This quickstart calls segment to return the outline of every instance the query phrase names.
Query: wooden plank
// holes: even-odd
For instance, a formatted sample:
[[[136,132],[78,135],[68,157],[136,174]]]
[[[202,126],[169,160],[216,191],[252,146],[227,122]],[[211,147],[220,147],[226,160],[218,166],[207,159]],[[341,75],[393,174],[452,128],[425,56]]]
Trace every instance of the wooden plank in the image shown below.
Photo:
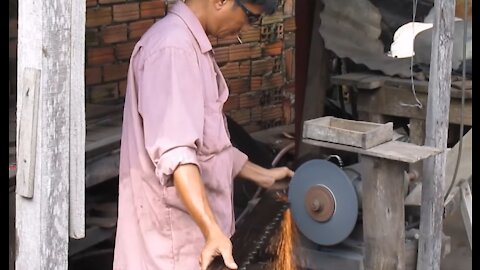
[[[401,117],[420,119],[426,120],[426,110],[415,107],[401,105],[404,104],[415,104],[415,99],[410,89],[402,88],[392,88],[389,86],[385,86],[374,92],[359,91],[358,102],[358,108],[359,112],[363,112]],[[462,118],[460,113],[461,105],[461,99],[452,99],[450,104],[449,119],[449,123],[460,124]],[[472,126],[472,100],[465,100],[464,113],[464,124],[468,126]],[[423,105],[427,104],[427,94],[417,92],[417,97]]]
[[[412,118],[411,120],[410,118],[410,126],[409,128],[410,132],[409,136],[410,140],[410,144],[411,143],[418,145],[423,145],[425,140],[425,122],[424,120],[416,119]],[[423,168],[423,163],[424,162],[420,161],[418,162],[410,165],[410,172],[411,172],[415,171],[418,176],[418,180],[422,178]]]
[[[85,54],[85,18],[86,6],[85,1],[79,0],[73,0],[71,3],[71,31],[70,48],[71,56],[70,86],[70,132],[69,130],[70,138],[70,170],[69,183],[70,187],[69,206],[69,233],[70,237],[77,239],[85,237],[85,139],[86,135],[85,112],[85,81],[84,76],[85,68],[84,64]]]
[[[392,88],[400,88],[407,89],[411,91],[411,80],[407,79],[393,78],[389,77],[389,78],[385,80],[384,85]],[[422,81],[414,80],[414,86],[417,93],[421,93],[428,94],[428,81]],[[461,81],[459,82],[453,82],[450,89],[452,98],[461,98]],[[472,85],[471,80],[467,80],[466,84],[465,99],[472,99]]]
[[[466,80],[465,83],[465,88],[466,92],[467,92],[471,95],[472,84],[472,80]],[[452,82],[452,88],[461,90],[462,88],[463,83],[461,80],[459,81]],[[468,91],[469,90],[471,91]],[[470,97],[471,99],[471,96]]]
[[[31,269],[35,270],[46,269],[46,267],[41,265],[41,240],[44,236],[43,231],[40,225],[41,212],[40,201],[41,188],[40,181],[40,171],[37,171],[34,184],[34,195],[32,199],[27,199],[20,196],[15,196],[15,222],[16,234],[15,248],[17,249],[15,256],[15,269]],[[17,66],[17,89],[25,89],[24,84],[23,76],[25,68],[29,68],[42,70],[42,36],[43,32],[41,28],[44,12],[38,12],[43,10],[43,2],[30,0],[18,0],[18,45],[17,49],[18,53]],[[37,161],[41,158],[39,149],[40,141],[37,145]],[[22,103],[22,95],[17,95],[17,105]],[[43,86],[41,85],[39,98],[43,93]],[[38,119],[39,125],[43,118],[40,114]],[[39,126],[39,133],[43,129]],[[45,79],[46,78],[42,78],[42,83]],[[19,110],[16,114],[20,115]]]
[[[23,75],[23,87],[19,91],[18,95],[21,96],[17,105],[19,109],[17,128],[17,151],[17,176],[16,192],[17,194],[26,198],[32,198],[33,194],[36,158],[37,131],[38,121],[37,122],[40,85],[40,70],[31,68],[25,68]]]
[[[362,196],[363,217],[364,261],[364,268],[371,270],[404,270],[406,254],[405,245],[405,227],[403,175],[407,168],[407,164],[390,160],[360,155],[360,161],[363,165],[365,177],[362,177],[362,189],[364,196]]]
[[[418,254],[417,269],[431,269],[436,270],[440,269],[442,243],[441,238],[443,219],[444,201],[445,167],[447,154],[445,151],[447,144],[450,103],[451,74],[454,20],[454,1],[440,0],[434,0],[434,11],[436,15],[434,19],[432,39],[432,52],[429,77],[426,123],[426,138],[425,145],[441,149],[443,152],[424,161],[422,189],[422,198],[420,222],[420,237],[418,247]]]
[[[389,77],[366,73],[348,73],[339,75],[331,76],[330,80],[331,84],[336,85],[343,85],[355,87],[359,89],[370,90],[375,89],[381,87],[384,83]]]
[[[392,141],[367,149],[332,143],[308,139],[303,139],[303,142],[309,144],[327,148],[357,153],[368,156],[376,157],[409,163],[414,163],[440,153],[440,150],[432,147],[420,146],[408,143],[397,141]]]
[[[68,269],[69,218],[70,168],[70,160],[75,158],[75,153],[71,153],[70,143],[71,97],[72,76],[79,76],[83,81],[83,73],[72,74],[72,63],[84,61],[81,59],[74,59],[80,55],[72,51],[72,29],[74,5],[85,5],[85,1],[57,0],[47,1],[19,0],[19,9],[18,68],[21,72],[27,68],[33,68],[41,71],[41,81],[40,85],[36,161],[33,196],[30,200],[21,196],[16,196],[16,265],[16,269],[30,269],[34,270],[47,269]],[[23,89],[24,78],[19,74],[19,88]]]
[[[328,116],[309,120],[304,122],[303,138],[306,138],[323,141],[353,146],[367,149],[385,142],[393,140],[393,123],[380,124],[370,122],[349,120]]]

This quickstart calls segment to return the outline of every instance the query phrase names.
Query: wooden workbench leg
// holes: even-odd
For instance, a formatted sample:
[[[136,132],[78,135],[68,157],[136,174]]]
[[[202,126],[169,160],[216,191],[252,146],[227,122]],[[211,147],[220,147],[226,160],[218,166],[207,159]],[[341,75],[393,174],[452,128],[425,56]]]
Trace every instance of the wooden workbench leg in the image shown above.
[[[362,196],[363,213],[364,251],[364,269],[373,270],[405,270],[405,236],[404,189],[403,180],[404,171],[407,167],[406,163],[361,155],[360,159],[364,167],[365,174],[362,178],[363,198]]]
[[[414,118],[410,119],[410,134],[409,139],[410,137],[410,143],[412,143],[418,145],[424,145],[425,141],[425,120],[419,119],[412,119]],[[423,161],[419,161],[410,165],[410,171],[416,171],[416,172],[418,176],[418,180],[422,179],[423,167]]]

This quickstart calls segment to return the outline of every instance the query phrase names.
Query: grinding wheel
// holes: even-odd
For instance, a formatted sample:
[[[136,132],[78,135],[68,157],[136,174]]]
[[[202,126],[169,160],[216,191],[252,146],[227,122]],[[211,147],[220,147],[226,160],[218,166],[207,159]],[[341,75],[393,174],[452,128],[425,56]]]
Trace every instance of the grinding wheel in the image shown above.
[[[292,216],[299,230],[309,239],[317,244],[326,246],[338,244],[347,238],[352,231],[356,223],[358,214],[358,204],[357,195],[352,182],[343,170],[331,162],[324,160],[310,160],[299,167],[295,172],[294,177],[290,180],[288,195],[291,207]]]

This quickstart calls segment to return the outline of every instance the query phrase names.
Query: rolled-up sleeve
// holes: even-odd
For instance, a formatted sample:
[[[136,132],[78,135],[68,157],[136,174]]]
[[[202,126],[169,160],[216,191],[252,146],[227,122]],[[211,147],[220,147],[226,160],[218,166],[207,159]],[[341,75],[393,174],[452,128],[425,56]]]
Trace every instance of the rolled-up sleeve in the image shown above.
[[[143,66],[143,75],[139,83],[138,98],[138,108],[143,121],[145,147],[151,160],[155,165],[155,173],[162,185],[166,184],[177,167],[183,164],[194,164],[199,167],[196,151],[202,142],[203,127],[204,119],[203,92],[197,60],[194,53],[180,48],[164,48],[147,57]]]
[[[232,146],[232,150],[233,162],[232,176],[234,177],[237,176],[245,164],[248,160],[248,156],[242,152],[237,148]]]

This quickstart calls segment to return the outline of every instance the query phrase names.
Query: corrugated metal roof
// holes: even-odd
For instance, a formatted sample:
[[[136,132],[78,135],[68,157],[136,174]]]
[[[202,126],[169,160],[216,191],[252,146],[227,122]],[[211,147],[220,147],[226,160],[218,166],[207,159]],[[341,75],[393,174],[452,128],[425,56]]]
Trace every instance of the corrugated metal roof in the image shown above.
[[[319,31],[323,38],[326,48],[334,52],[337,56],[350,59],[357,64],[362,64],[373,70],[377,70],[391,76],[396,75],[406,77],[410,77],[410,58],[399,59],[391,58],[384,53],[384,46],[382,42],[379,38],[381,33],[381,21],[382,17],[378,9],[369,0],[323,0],[325,7],[319,15],[321,20]]]

